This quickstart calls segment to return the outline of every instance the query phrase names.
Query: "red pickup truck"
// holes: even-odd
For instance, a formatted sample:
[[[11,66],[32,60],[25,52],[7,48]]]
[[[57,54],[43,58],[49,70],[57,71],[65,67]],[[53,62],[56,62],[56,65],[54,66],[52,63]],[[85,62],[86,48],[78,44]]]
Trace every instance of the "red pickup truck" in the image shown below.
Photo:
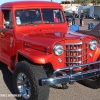
[[[79,80],[83,80],[84,83],[88,86],[92,88],[99,88],[100,86],[100,59],[100,45],[98,40],[96,37],[88,35],[80,34],[78,32],[74,32],[68,31],[68,26],[67,26],[65,18],[63,9],[61,5],[57,3],[51,2],[29,1],[20,1],[16,2],[11,2],[5,3],[0,6],[0,61],[4,63],[8,66],[8,68],[13,74],[13,83],[16,94],[21,94],[20,98],[17,99],[22,100],[48,100],[49,96],[49,85],[63,84],[62,85],[62,87],[65,88],[67,83],[72,83]]]

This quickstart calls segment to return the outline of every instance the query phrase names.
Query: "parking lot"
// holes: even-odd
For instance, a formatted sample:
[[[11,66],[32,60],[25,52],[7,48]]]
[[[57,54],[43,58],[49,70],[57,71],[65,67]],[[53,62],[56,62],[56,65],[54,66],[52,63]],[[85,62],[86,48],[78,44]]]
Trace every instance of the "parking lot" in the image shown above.
[[[69,88],[64,90],[62,89],[55,89],[57,88],[50,87],[50,91],[49,100],[100,100],[100,89],[92,89],[87,87],[83,85],[81,81],[79,82],[75,82],[75,84],[71,85],[68,84]],[[1,97],[1,94],[15,94],[13,87],[12,75],[8,70],[6,66],[7,65],[5,65],[1,63],[0,66],[0,100],[17,100],[16,98],[11,96],[9,97]],[[85,25],[84,27],[80,27],[81,30],[87,30],[88,28],[88,23],[90,22],[94,22],[95,24],[96,25],[99,21],[92,19],[84,19],[84,23]],[[76,22],[76,24],[79,24],[79,20],[77,17]]]
[[[84,22],[84,26],[82,26],[84,27],[80,26],[80,30],[87,30],[88,28],[88,23],[93,22],[96,26],[100,21],[100,20],[92,19],[85,19],[83,20]],[[76,18],[76,24],[80,25],[80,22],[79,18]]]

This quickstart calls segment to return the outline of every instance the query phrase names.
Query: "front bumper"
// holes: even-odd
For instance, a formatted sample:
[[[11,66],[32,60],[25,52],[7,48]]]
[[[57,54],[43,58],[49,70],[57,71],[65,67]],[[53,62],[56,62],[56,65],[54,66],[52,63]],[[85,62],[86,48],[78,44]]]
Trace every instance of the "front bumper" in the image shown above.
[[[53,78],[45,78],[41,80],[43,86],[44,85],[52,85],[64,83],[69,83],[67,82],[72,83],[76,81],[81,80],[95,76],[100,75],[100,61],[95,62],[86,64],[84,64],[76,66],[71,66],[67,68],[58,69],[54,71],[53,76]],[[89,70],[87,71],[80,72],[74,73],[73,72],[75,68],[81,68],[85,67],[86,65]],[[66,74],[62,76],[57,77],[57,73],[61,72],[59,71],[64,71],[67,70],[71,73],[70,74]],[[98,66],[97,67],[96,69],[92,69],[89,67],[94,65]]]

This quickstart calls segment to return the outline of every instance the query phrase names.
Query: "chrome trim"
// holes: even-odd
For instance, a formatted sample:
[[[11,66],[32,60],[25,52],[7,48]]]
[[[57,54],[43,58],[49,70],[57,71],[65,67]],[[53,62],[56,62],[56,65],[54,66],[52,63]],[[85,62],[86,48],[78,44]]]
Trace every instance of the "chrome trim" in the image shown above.
[[[87,44],[87,42],[80,42],[76,43],[65,43],[65,45],[76,45]]]
[[[64,83],[68,83],[69,81],[69,83],[74,82],[79,80],[83,80],[83,79],[92,77],[98,75],[100,75],[100,61],[96,61],[96,62],[85,64],[80,65],[76,66],[72,66],[65,68],[55,70],[53,74],[53,78],[45,78],[41,80],[42,85],[51,85]],[[76,68],[83,68],[81,67],[88,66],[86,67],[90,68],[90,65],[94,65],[95,64],[99,64],[99,68],[95,70],[91,70],[84,72],[86,71],[82,72],[73,73],[73,70]],[[70,74],[69,75],[67,74],[63,76],[55,77],[57,76],[57,72],[58,73],[61,71],[67,71],[65,70],[69,70]]]
[[[67,58],[70,57],[68,58],[74,57],[72,58],[82,57],[87,55],[87,52],[86,54],[77,56],[68,56],[64,57]]]
[[[83,44],[83,42],[79,42],[77,43],[67,43],[64,45],[77,45],[80,44],[78,45]]]
[[[58,43],[54,45],[53,50],[53,51],[56,56],[60,56],[64,51],[64,48],[62,44]],[[59,45],[62,46],[63,49],[61,54],[59,54],[59,55],[55,53],[55,47]]]
[[[71,44],[73,43],[68,43],[65,45],[66,47],[65,53],[66,51],[65,57],[66,61],[65,62],[67,67],[70,66],[79,65],[79,64],[83,64],[87,63],[88,57],[87,59],[88,55],[87,57],[88,52],[87,54],[87,49],[89,48],[87,42],[77,42],[79,43],[75,43]],[[74,62],[73,63],[73,61],[74,61]],[[67,62],[67,63],[66,64],[66,62]],[[82,63],[82,62],[83,62],[84,63]]]
[[[85,61],[89,59],[86,59],[81,61],[75,62],[67,62],[64,64],[69,63],[80,63],[80,64]]]
[[[28,77],[23,73],[19,73],[17,77],[17,88],[19,92],[23,98],[24,99],[29,99],[32,94],[31,93],[31,83]]]
[[[88,47],[83,49],[71,50],[69,51],[82,51],[87,49]],[[70,50],[66,50],[64,51],[68,51]]]
[[[96,50],[98,44],[96,40],[94,39],[92,39],[89,44],[90,51],[91,50]],[[91,45],[90,47],[91,42],[92,42],[95,41],[96,43],[96,48],[95,49],[91,49]]]

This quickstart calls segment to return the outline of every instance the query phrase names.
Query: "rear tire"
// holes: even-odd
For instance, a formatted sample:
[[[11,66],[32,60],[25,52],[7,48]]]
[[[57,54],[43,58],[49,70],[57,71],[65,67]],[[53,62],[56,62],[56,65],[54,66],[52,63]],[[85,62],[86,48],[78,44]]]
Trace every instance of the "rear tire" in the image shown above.
[[[13,79],[13,83],[15,90],[16,94],[21,94],[21,97],[18,97],[19,100],[48,100],[49,94],[49,86],[40,86],[40,79],[45,78],[47,77],[45,72],[43,68],[42,67],[42,66],[35,65],[31,64],[26,61],[22,61],[18,63],[15,67],[16,67],[14,71]]]

